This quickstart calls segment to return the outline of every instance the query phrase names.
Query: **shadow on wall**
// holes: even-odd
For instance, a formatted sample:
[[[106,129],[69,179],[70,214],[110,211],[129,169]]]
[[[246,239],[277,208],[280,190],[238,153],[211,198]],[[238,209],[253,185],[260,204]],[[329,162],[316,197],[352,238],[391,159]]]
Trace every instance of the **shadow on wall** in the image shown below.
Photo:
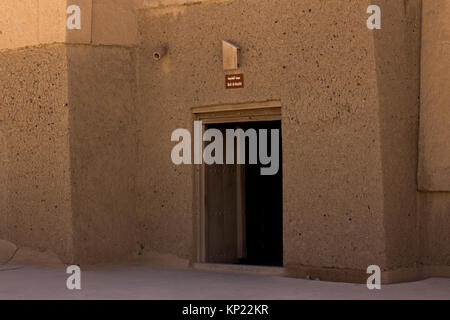
[[[7,210],[6,212],[7,204],[7,170],[8,166],[7,165],[8,157],[6,139],[5,135],[3,131],[4,120],[0,118],[0,239],[4,239],[8,238],[7,235],[7,228],[6,230],[7,222]]]
[[[71,46],[67,48],[68,69],[70,146],[71,167],[74,252],[74,262],[85,265],[119,262],[132,253],[137,251],[138,246],[136,237],[135,210],[136,195],[135,183],[137,156],[135,114],[135,48],[115,47]]]
[[[384,203],[384,225],[386,240],[387,268],[391,270],[414,267],[420,258],[419,248],[417,200],[417,186],[416,177],[418,153],[417,154],[420,83],[421,0],[397,1],[380,0],[374,2],[382,8],[382,30],[373,30],[379,104],[381,156],[383,175]]]

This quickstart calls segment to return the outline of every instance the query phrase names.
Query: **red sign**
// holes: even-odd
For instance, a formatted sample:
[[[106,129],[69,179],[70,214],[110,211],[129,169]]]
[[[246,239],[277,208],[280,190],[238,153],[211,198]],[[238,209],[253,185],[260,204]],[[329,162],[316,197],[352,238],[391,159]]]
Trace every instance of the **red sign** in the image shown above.
[[[226,89],[231,89],[244,88],[244,75],[242,74],[234,74],[232,75],[226,75]]]

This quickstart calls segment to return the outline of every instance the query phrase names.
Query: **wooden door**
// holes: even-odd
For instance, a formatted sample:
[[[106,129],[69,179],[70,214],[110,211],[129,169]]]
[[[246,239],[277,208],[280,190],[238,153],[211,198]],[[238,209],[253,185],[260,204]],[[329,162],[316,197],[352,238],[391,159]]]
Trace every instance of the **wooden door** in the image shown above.
[[[216,263],[234,263],[238,262],[237,212],[238,208],[237,203],[237,165],[215,165],[205,165],[205,200],[206,246],[206,261]],[[224,149],[224,158],[226,157]]]

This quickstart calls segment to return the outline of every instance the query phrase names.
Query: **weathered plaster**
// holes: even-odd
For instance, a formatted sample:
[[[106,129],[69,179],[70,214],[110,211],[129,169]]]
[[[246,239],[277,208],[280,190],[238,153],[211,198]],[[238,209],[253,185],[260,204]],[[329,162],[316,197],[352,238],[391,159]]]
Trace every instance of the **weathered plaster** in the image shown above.
[[[139,153],[137,188],[140,194],[137,209],[142,235],[152,249],[162,248],[167,252],[184,256],[192,255],[196,214],[193,210],[193,167],[175,167],[170,161],[170,133],[178,127],[191,127],[191,107],[206,105],[272,100],[281,100],[283,107],[284,208],[285,267],[294,269],[303,266],[362,269],[375,262],[386,266],[381,157],[377,77],[372,32],[361,26],[368,3],[353,0],[343,7],[341,1],[328,1],[326,6],[322,2],[290,1],[275,4],[270,1],[233,1],[189,6],[176,16],[170,13],[162,14],[156,10],[140,10],[139,29],[142,38],[138,58],[139,101],[137,110]],[[230,40],[242,46],[242,71],[247,77],[246,89],[230,92],[224,89],[220,50],[222,39]],[[152,49],[163,42],[170,42],[170,55],[156,64],[151,57]]]
[[[19,247],[26,246],[41,249],[52,250],[64,260],[72,260],[72,222],[69,135],[69,111],[67,90],[68,86],[66,48],[60,45],[44,47],[38,47],[16,51],[0,52],[0,119],[2,172],[1,176],[4,184],[1,188],[0,204],[0,239],[9,240]]]
[[[420,95],[420,45],[421,23],[421,0],[397,1],[382,0],[373,2],[383,8],[383,22],[382,29],[373,33],[376,64],[379,109],[381,156],[384,207],[383,211],[386,240],[387,269],[391,270],[414,267],[419,258],[417,230],[419,215],[416,205],[417,189],[417,164],[418,154],[417,150]]]
[[[450,92],[449,88],[450,78],[450,0],[424,0],[423,5],[422,61],[421,87],[422,85],[421,101],[419,159],[419,188],[424,191],[445,191],[450,192]]]
[[[113,47],[68,46],[67,51],[67,59],[69,67],[68,86],[68,97],[70,108],[70,148],[75,260],[79,263],[88,264],[118,261],[138,250],[138,245],[135,241],[136,231],[135,218],[135,175],[137,144],[136,145],[135,102],[135,53],[133,49]]]
[[[447,186],[448,141],[447,92],[446,52],[448,0],[425,0],[421,31],[421,0],[398,1],[376,0],[291,1],[247,0],[206,1],[96,0],[78,2],[92,11],[92,27],[72,37],[65,28],[65,4],[54,5],[54,0],[27,0],[0,3],[0,9],[8,8],[7,19],[0,19],[0,50],[0,75],[0,239],[11,241],[20,251],[19,257],[57,256],[65,263],[92,264],[118,262],[132,259],[188,264],[196,260],[197,211],[194,202],[194,167],[172,165],[170,134],[174,129],[192,127],[191,107],[273,100],[282,101],[284,181],[284,262],[289,275],[318,275],[321,279],[364,281],[368,264],[379,264],[383,269],[385,283],[448,274],[450,247],[447,237],[450,224],[449,192]],[[221,40],[233,40],[243,48],[240,72],[246,75],[246,88],[230,92],[224,89],[221,50]],[[374,3],[382,6],[382,29],[373,31],[365,27],[367,5]],[[152,58],[153,50],[163,42],[169,42],[169,55],[157,63]]]

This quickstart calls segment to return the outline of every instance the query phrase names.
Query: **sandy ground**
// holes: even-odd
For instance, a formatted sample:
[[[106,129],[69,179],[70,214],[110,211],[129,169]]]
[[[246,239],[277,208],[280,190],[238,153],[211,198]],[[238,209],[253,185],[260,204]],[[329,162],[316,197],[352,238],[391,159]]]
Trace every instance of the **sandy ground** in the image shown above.
[[[319,299],[450,299],[450,279],[433,278],[417,282],[382,286],[382,290],[374,291],[368,290],[365,285],[326,282],[271,276],[205,271],[190,269],[167,269],[144,266],[106,268],[94,270],[82,271],[81,284],[81,290],[67,290],[66,281],[69,276],[64,270],[26,266],[10,266],[0,266],[0,299],[158,299],[167,299],[171,300],[190,299],[194,300],[229,299],[237,300],[246,299],[286,299],[290,300]]]

